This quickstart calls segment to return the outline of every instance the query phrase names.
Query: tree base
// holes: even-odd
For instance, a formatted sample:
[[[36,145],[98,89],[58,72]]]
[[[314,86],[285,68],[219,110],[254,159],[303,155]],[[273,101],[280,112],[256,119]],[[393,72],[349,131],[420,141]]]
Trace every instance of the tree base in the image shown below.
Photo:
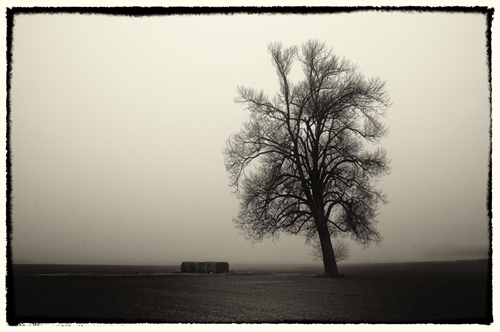
[[[324,274],[320,275],[317,275],[317,277],[322,278],[327,278],[344,279],[348,279],[348,277],[346,275],[342,274]]]

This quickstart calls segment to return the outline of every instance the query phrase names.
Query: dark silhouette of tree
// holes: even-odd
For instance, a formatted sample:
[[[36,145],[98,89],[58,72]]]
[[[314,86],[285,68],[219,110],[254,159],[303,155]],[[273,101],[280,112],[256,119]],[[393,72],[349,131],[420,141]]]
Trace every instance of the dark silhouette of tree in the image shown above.
[[[347,260],[350,256],[350,247],[349,243],[343,241],[335,238],[332,242],[333,250],[336,263],[340,261]],[[313,249],[311,253],[310,253],[314,260],[323,260],[322,250],[320,240],[316,237],[313,239],[308,239],[307,243],[311,245]]]
[[[381,148],[366,150],[363,142],[378,143],[388,132],[380,120],[391,103],[385,89],[385,83],[378,78],[365,79],[349,61],[338,57],[323,43],[316,41],[306,41],[299,53],[297,47],[284,48],[281,43],[269,44],[268,49],[278,76],[280,90],[271,100],[262,92],[249,88],[238,87],[239,96],[234,101],[245,105],[250,112],[250,118],[239,132],[232,135],[227,141],[223,154],[231,185],[240,201],[240,211],[234,222],[247,238],[256,241],[271,237],[277,238],[281,232],[304,235],[308,239],[318,237],[326,276],[339,276],[331,239],[349,235],[358,243],[366,247],[371,243],[379,244],[382,238],[376,228],[376,211],[379,203],[386,203],[386,195],[374,187],[378,178],[389,171],[388,161],[385,150]],[[289,77],[294,60],[301,63],[305,78],[297,83],[290,82]]]

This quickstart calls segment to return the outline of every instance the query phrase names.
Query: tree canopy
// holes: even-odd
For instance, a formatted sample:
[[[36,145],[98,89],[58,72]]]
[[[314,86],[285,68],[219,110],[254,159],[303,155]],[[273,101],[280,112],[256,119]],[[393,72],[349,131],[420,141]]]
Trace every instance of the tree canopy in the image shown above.
[[[339,276],[332,246],[331,238],[351,236],[357,243],[367,247],[370,243],[379,244],[382,239],[376,228],[378,204],[387,202],[386,196],[375,186],[379,177],[389,172],[389,162],[383,147],[365,149],[365,143],[377,144],[388,132],[381,120],[390,104],[384,82],[378,78],[365,79],[351,62],[338,56],[322,42],[310,40],[303,44],[300,53],[297,46],[286,48],[280,43],[269,44],[268,49],[279,80],[279,92],[271,99],[261,91],[245,87],[238,87],[237,103],[243,104],[250,113],[250,117],[241,130],[228,138],[223,154],[231,185],[240,201],[239,215],[234,218],[235,225],[241,229],[248,239],[259,241],[267,237],[278,237],[281,232],[304,235],[308,241],[317,240],[320,245],[326,275]],[[302,65],[304,80],[294,83],[289,78],[294,61]]]

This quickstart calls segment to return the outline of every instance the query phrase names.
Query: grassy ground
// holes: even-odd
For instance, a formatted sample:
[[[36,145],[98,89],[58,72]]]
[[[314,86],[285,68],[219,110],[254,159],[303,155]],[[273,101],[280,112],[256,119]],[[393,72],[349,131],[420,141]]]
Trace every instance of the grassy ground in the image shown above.
[[[33,322],[122,322],[209,323],[213,322],[262,323],[266,322],[411,323],[488,323],[492,321],[490,280],[487,261],[470,262],[353,265],[342,267],[341,272],[348,276],[344,279],[331,279],[316,276],[316,268],[299,268],[269,267],[252,270],[236,268],[225,274],[182,274],[170,273],[161,275],[55,276],[22,275],[14,278],[14,301],[8,304],[9,323]]]

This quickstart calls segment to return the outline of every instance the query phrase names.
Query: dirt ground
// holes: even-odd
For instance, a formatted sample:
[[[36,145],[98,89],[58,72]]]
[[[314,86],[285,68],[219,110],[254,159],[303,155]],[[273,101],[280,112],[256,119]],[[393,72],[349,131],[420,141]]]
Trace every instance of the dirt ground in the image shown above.
[[[140,274],[136,275],[77,275],[69,276],[47,275],[43,276],[25,275],[14,277],[13,287],[7,290],[13,293],[13,301],[8,302],[8,324],[51,322],[104,323],[275,323],[283,322],[306,323],[465,323],[488,324],[492,322],[491,287],[487,261],[469,262],[389,264],[375,264],[344,266],[341,270],[348,278],[334,279],[320,277],[311,270],[278,269],[274,271],[270,268],[257,271],[233,270],[225,274],[190,274],[168,273],[157,275]]]

